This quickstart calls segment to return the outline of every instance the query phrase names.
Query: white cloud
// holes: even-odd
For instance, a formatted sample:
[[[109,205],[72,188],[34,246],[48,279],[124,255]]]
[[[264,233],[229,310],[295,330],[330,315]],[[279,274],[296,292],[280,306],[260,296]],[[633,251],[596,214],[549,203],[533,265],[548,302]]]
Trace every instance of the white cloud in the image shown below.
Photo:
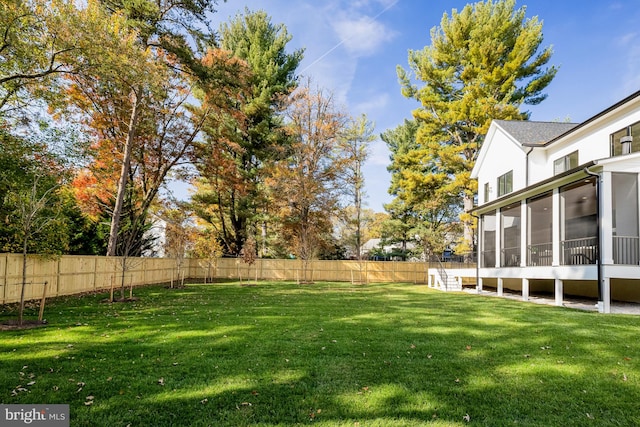
[[[386,42],[391,40],[396,34],[379,21],[373,20],[368,17],[364,16],[357,18],[346,18],[337,20],[333,25],[335,31],[349,53],[357,57],[370,55],[376,53],[381,46]]]
[[[391,152],[389,150],[385,142],[379,139],[373,142],[372,141],[370,148],[371,148],[370,155],[367,161],[368,165],[380,165],[385,166],[389,165]]]
[[[370,115],[372,111],[379,111],[383,109],[388,106],[390,97],[388,93],[379,93],[379,94],[359,103],[354,106],[355,111],[362,112]]]

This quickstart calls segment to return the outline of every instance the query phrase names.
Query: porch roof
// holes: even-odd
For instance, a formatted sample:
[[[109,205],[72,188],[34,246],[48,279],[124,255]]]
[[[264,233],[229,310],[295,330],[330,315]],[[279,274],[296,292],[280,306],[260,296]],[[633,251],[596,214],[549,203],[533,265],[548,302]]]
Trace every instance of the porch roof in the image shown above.
[[[466,212],[473,213],[482,210],[487,210],[508,204],[510,202],[521,200],[526,196],[532,196],[564,183],[567,177],[575,176],[577,180],[589,175],[584,170],[599,163],[596,161],[590,161],[577,167],[551,177],[542,181],[537,182],[521,189],[505,195],[482,205],[474,207]]]

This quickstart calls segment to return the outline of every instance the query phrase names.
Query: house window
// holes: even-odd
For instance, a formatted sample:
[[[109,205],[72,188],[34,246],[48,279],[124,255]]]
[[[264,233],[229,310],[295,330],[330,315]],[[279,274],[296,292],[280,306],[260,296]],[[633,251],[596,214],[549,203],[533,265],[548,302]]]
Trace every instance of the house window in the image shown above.
[[[574,151],[568,155],[554,161],[554,176],[561,173],[572,169],[577,167],[579,163],[578,160],[578,151]]]
[[[622,145],[621,140],[622,137],[631,136],[633,139],[631,143],[630,151],[631,153],[640,151],[640,122],[637,122],[618,131],[610,135],[610,148],[611,156],[616,156],[624,154]]]
[[[505,174],[499,177],[498,178],[498,191],[497,196],[499,197],[509,193],[513,191],[513,171],[510,171]]]
[[[489,201],[490,195],[490,187],[488,182],[484,184],[484,197],[483,202],[486,203]]]

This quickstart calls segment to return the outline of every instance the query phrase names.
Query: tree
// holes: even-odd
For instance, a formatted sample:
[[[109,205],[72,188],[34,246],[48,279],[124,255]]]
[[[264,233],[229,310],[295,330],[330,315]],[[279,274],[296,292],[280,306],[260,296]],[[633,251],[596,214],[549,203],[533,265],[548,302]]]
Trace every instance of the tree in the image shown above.
[[[447,247],[459,241],[458,229],[460,224],[457,217],[460,212],[457,195],[433,191],[429,186],[413,186],[416,174],[431,176],[438,170],[434,160],[429,158],[418,158],[421,154],[416,137],[418,125],[414,120],[405,120],[403,124],[391,130],[384,132],[381,136],[391,152],[391,162],[387,169],[392,173],[390,193],[396,197],[392,202],[384,206],[391,215],[384,228],[385,240],[402,243],[405,251],[409,241],[416,241],[422,248],[422,255],[425,259],[430,255],[440,253]]]
[[[211,221],[219,232],[227,254],[239,255],[246,241],[259,227],[258,222],[263,223],[268,204],[264,190],[265,172],[286,143],[287,137],[283,129],[281,115],[287,95],[296,87],[295,71],[302,59],[302,49],[289,54],[285,48],[291,38],[284,25],[273,25],[265,12],[251,12],[246,9],[244,15],[237,15],[234,19],[220,26],[220,48],[245,63],[247,69],[241,80],[246,80],[246,91],[235,107],[239,110],[234,114],[226,114],[222,122],[220,115],[212,116],[205,129],[207,136],[200,146],[197,164],[200,172],[199,192],[192,198],[200,207],[204,219]],[[207,206],[217,213],[213,216],[206,214]]]
[[[66,174],[56,157],[49,153],[43,144],[9,134],[4,128],[0,128],[0,194],[0,251],[17,252],[22,254],[22,276],[19,315],[19,324],[23,323],[24,304],[27,281],[27,255],[34,253],[42,255],[60,254],[67,249],[69,238],[67,221],[63,214],[65,200],[58,194]]]
[[[192,249],[194,233],[190,209],[183,203],[177,202],[173,202],[160,211],[159,215],[166,223],[166,232],[165,253],[167,257],[175,259],[177,277],[176,275],[176,280],[181,280],[181,286],[184,286],[184,276],[183,267],[185,259]],[[171,288],[175,287],[172,274]]]
[[[218,260],[223,256],[223,249],[215,233],[209,228],[202,228],[204,229],[194,230],[194,238],[193,236],[194,245],[192,251],[193,255],[198,259],[201,266],[206,268],[205,283],[207,283],[208,278],[214,278]],[[211,272],[213,267],[214,273]]]
[[[413,111],[413,115],[419,127],[416,138],[419,146],[403,160],[403,168],[407,169],[406,180],[402,184],[408,191],[417,190],[422,194],[458,197],[465,211],[472,207],[477,184],[469,177],[491,119],[528,119],[529,113],[520,110],[523,104],[536,105],[545,99],[543,92],[558,71],[556,67],[546,67],[553,53],[550,47],[539,50],[543,39],[541,22],[535,17],[526,19],[526,7],[515,9],[515,0],[488,0],[465,6],[461,12],[454,9],[450,16],[444,13],[440,26],[431,30],[431,44],[420,51],[409,51],[409,63],[411,74],[401,67],[397,69],[404,96],[415,99],[421,103],[421,107]],[[472,218],[467,215],[462,218],[465,226],[465,241],[470,245],[472,237]],[[424,84],[420,88],[410,80],[414,77]],[[425,164],[430,165],[428,172],[423,169]]]
[[[23,111],[31,97],[30,92],[53,76],[76,71],[73,59],[74,52],[82,43],[82,38],[71,40],[59,24],[61,19],[72,19],[71,15],[75,12],[75,8],[68,6],[69,2],[36,0],[31,1],[15,0],[0,1],[0,117]]]
[[[371,142],[375,141],[376,137],[373,133],[375,126],[364,114],[355,119],[351,119],[346,129],[339,140],[339,149],[344,157],[345,165],[345,172],[343,178],[345,185],[344,189],[346,194],[353,202],[353,216],[350,217],[347,222],[353,230],[354,238],[353,244],[355,253],[358,260],[361,260],[361,249],[363,242],[363,224],[370,219],[363,217],[364,179],[362,168],[369,155]]]
[[[113,56],[101,62],[102,67],[77,76],[71,76],[76,93],[81,93],[85,99],[80,101],[86,110],[93,110],[92,125],[97,128],[103,144],[117,149],[121,166],[117,181],[107,251],[108,256],[116,255],[119,235],[121,231],[120,222],[123,208],[132,177],[142,177],[140,205],[130,231],[135,234],[144,226],[148,209],[169,170],[185,155],[199,130],[197,123],[192,130],[189,125],[203,121],[186,119],[184,104],[189,95],[185,90],[185,80],[194,76],[206,78],[206,67],[202,66],[194,50],[213,40],[211,31],[207,32],[208,26],[207,13],[214,12],[215,0],[199,0],[191,1],[169,0],[158,2],[147,0],[105,0],[101,2],[113,17],[122,16],[127,19],[124,27],[136,37],[126,37],[121,49],[106,51]],[[132,160],[139,153],[138,164],[146,167],[152,165],[148,175],[132,166]]]
[[[308,80],[305,85],[299,88],[294,94],[287,115],[289,122],[288,130],[293,139],[285,160],[278,161],[270,181],[270,188],[274,197],[274,204],[278,209],[277,215],[281,221],[280,237],[284,247],[291,253],[303,260],[304,281],[308,279],[307,274],[308,261],[316,257],[322,247],[331,241],[332,226],[331,219],[339,205],[339,177],[344,171],[344,164],[336,152],[339,137],[345,126],[345,115],[335,107],[332,95],[318,89],[313,91]]]

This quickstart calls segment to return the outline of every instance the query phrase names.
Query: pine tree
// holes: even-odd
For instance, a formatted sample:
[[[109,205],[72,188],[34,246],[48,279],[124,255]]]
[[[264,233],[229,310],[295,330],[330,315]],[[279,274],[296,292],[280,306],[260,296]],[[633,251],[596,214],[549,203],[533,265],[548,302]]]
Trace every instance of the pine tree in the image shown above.
[[[404,96],[420,101],[421,107],[412,112],[418,125],[416,149],[407,153],[404,159],[397,159],[410,171],[399,185],[413,189],[426,197],[456,196],[466,211],[472,207],[477,184],[470,179],[470,174],[488,128],[492,119],[529,119],[529,113],[521,110],[523,104],[536,105],[547,97],[542,92],[556,75],[557,67],[547,66],[552,54],[551,46],[540,50],[543,39],[542,22],[536,17],[526,19],[526,7],[515,9],[515,0],[488,0],[465,6],[460,12],[454,9],[450,16],[445,13],[439,27],[431,29],[431,44],[420,51],[409,51],[410,73],[399,66],[397,70]],[[465,226],[465,241],[469,244],[472,239],[471,216],[462,215]],[[420,88],[412,82],[412,77],[423,83]],[[433,166],[433,170],[423,170],[425,164]]]

